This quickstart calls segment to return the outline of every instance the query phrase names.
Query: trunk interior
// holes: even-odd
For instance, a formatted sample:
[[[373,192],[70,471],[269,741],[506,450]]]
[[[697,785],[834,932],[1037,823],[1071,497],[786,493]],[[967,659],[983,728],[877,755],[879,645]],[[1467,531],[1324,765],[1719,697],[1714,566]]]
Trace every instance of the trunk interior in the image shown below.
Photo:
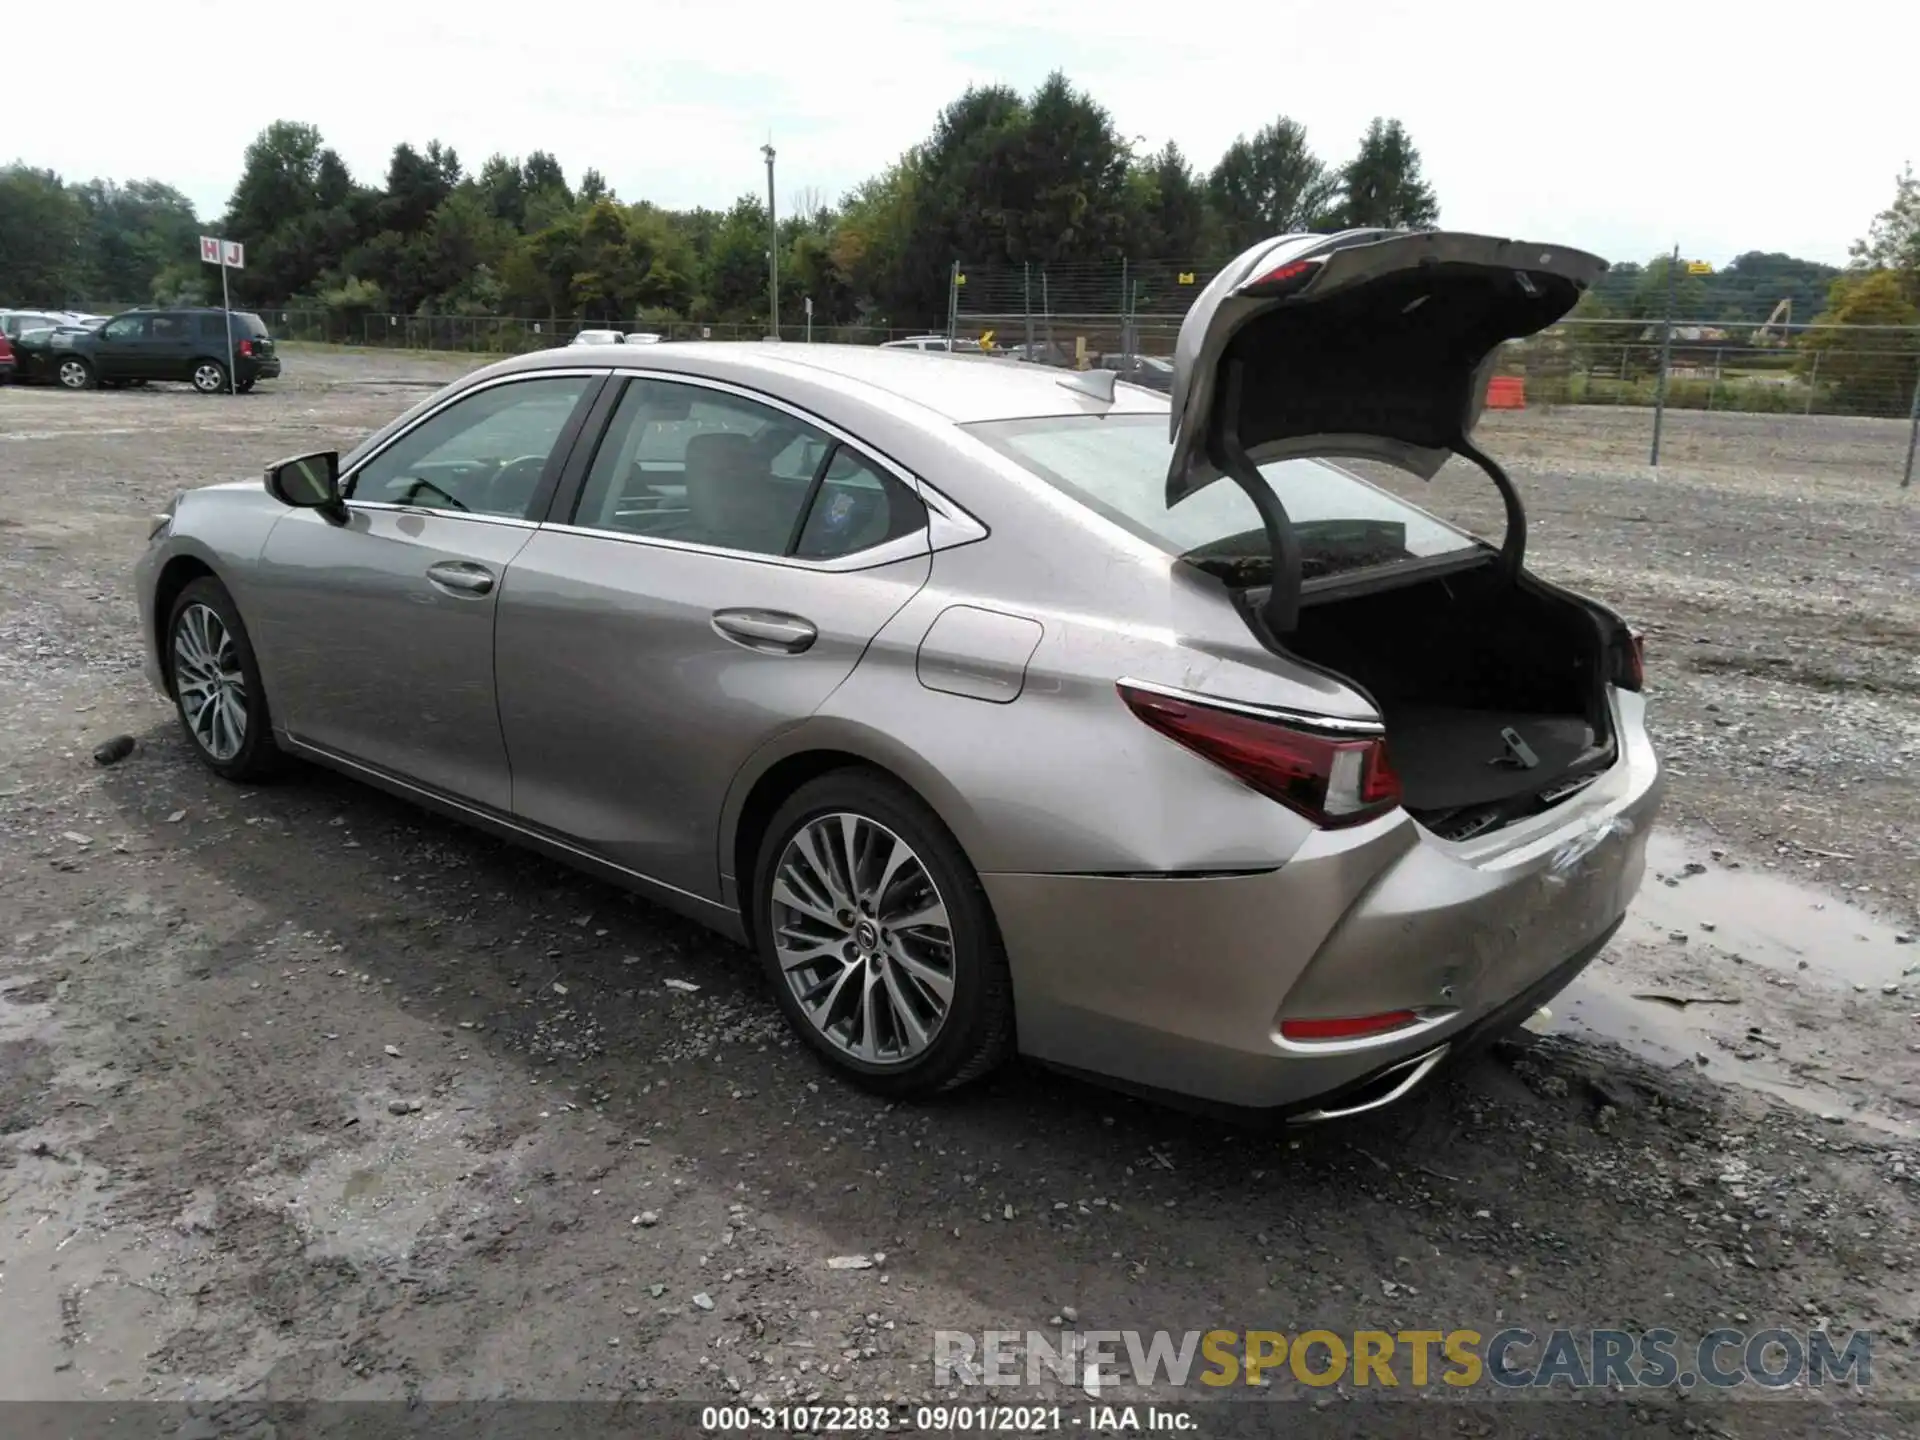
[[[1377,702],[1386,724],[1388,755],[1402,783],[1405,809],[1442,836],[1458,840],[1530,815],[1566,797],[1612,762],[1613,743],[1605,695],[1607,635],[1596,612],[1525,577],[1508,584],[1491,561],[1485,566],[1369,593],[1305,600],[1285,650],[1360,685]]]

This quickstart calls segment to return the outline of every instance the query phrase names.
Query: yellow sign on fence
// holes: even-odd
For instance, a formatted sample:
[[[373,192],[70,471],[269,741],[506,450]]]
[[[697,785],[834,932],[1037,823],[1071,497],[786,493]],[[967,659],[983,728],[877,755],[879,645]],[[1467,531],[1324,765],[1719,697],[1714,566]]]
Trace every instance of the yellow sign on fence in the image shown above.
[[[1699,261],[1689,261],[1687,265],[1687,273],[1695,275],[1709,275],[1713,273],[1713,267],[1709,262]]]
[[[1179,272],[1177,277],[1179,285],[1191,285],[1195,283],[1195,272]]]

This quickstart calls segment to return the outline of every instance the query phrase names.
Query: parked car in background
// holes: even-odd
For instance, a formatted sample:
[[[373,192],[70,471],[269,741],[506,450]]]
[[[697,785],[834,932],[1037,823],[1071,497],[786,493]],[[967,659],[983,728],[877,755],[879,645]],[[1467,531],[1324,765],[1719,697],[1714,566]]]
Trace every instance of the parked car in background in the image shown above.
[[[46,344],[34,354],[34,378],[49,379],[67,389],[81,390],[100,385],[114,388],[157,381],[184,381],[205,395],[250,391],[259,380],[279,377],[282,365],[267,326],[256,313],[208,308],[156,308],[125,312],[94,328],[71,326],[46,332]]]
[[[1121,380],[1163,393],[1170,393],[1173,384],[1174,368],[1171,359],[1137,354],[1127,355],[1115,353],[1100,355],[1091,367],[1115,371]]]
[[[906,350],[943,353],[982,353],[983,348],[977,340],[962,338],[950,339],[943,335],[925,335],[884,342],[878,348],[890,350]]]
[[[89,326],[63,319],[50,325],[42,322],[45,317],[36,316],[33,326],[24,328],[13,342],[16,365],[14,378],[21,383],[57,383],[57,360],[77,339],[92,333]]]
[[[28,309],[0,309],[0,363],[0,380],[25,378],[17,348],[23,338],[38,332],[64,328],[81,329],[78,318],[70,313]]]
[[[1031,344],[1019,343],[996,352],[1014,360],[1051,366],[1058,368],[1072,368],[1075,363],[1073,348],[1056,342],[1036,341]]]
[[[1225,267],[1182,322],[1171,398],[1036,366],[980,364],[877,347],[732,344],[539,352],[469,374],[357,445],[271,464],[264,477],[185,492],[158,519],[136,573],[143,655],[199,760],[226,779],[254,780],[290,755],[320,762],[585,867],[754,946],[790,1024],[829,1064],[883,1093],[925,1095],[978,1077],[1012,1052],[1134,1086],[1333,1121],[1407,1095],[1446,1057],[1521,1023],[1605,946],[1639,885],[1661,783],[1646,723],[1638,640],[1615,611],[1531,574],[1517,488],[1472,441],[1492,353],[1564,316],[1605,264],[1577,251],[1446,232],[1352,232],[1268,240]],[[1327,461],[1360,454],[1429,478],[1454,453],[1481,466],[1513,517],[1500,545],[1477,539]]]
[[[660,342],[662,336],[653,332],[626,332],[610,329],[586,329],[577,333],[569,343],[573,346],[589,346],[619,344],[648,344]]]
[[[25,309],[0,310],[0,334],[11,340],[17,340],[24,334],[35,330],[61,328],[86,328],[83,317],[72,313]]]

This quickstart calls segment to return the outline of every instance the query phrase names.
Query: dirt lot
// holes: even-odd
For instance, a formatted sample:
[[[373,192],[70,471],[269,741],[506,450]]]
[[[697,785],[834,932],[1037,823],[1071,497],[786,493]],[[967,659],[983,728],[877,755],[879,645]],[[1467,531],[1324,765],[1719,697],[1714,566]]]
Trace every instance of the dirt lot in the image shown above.
[[[1587,1326],[1875,1331],[1872,1396],[1920,1402],[1920,946],[1920,545],[1873,422],[1687,415],[1658,478],[1644,470],[1645,417],[1627,411],[1492,416],[1484,433],[1529,494],[1535,568],[1609,597],[1647,630],[1654,721],[1674,780],[1644,899],[1606,958],[1558,1005],[1560,1032],[1483,1059],[1415,1102],[1357,1125],[1274,1135],[1194,1120],[1023,1067],[939,1106],[889,1107],[832,1081],[790,1041],[748,955],[620,893],[320,772],[246,792],[205,776],[140,676],[129,572],[153,511],[178,487],[255,472],[265,458],[350,442],[459,368],[449,361],[291,351],[288,380],[239,399],[205,400],[177,388],[94,394],[0,391],[0,1399],[230,1399],[236,1427],[250,1405],[309,1399],[921,1400],[935,1329],[1430,1329]],[[1592,1433],[1897,1433],[1920,1417],[1878,1411],[1842,1388],[1784,1405],[1660,1390],[1592,1406],[1475,1404],[1430,1383],[1432,1407],[1383,1406],[1377,1389],[1308,1390],[1291,1381],[1191,1405],[1203,1433]],[[1493,524],[1483,488],[1447,473],[1430,499],[1443,512]],[[92,746],[122,732],[139,742],[130,759],[97,768]]]

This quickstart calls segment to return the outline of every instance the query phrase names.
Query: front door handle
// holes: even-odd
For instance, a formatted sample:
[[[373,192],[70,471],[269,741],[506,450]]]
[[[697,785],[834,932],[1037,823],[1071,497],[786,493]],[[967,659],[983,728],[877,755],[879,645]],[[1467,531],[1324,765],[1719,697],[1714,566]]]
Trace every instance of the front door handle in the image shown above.
[[[801,617],[786,613],[743,609],[716,611],[712,618],[713,627],[722,637],[751,649],[774,653],[799,654],[808,649],[816,640],[818,632],[813,624]]]
[[[491,592],[495,582],[495,576],[484,567],[470,562],[449,561],[432,564],[426,571],[428,580],[442,589],[464,595],[479,596]]]

